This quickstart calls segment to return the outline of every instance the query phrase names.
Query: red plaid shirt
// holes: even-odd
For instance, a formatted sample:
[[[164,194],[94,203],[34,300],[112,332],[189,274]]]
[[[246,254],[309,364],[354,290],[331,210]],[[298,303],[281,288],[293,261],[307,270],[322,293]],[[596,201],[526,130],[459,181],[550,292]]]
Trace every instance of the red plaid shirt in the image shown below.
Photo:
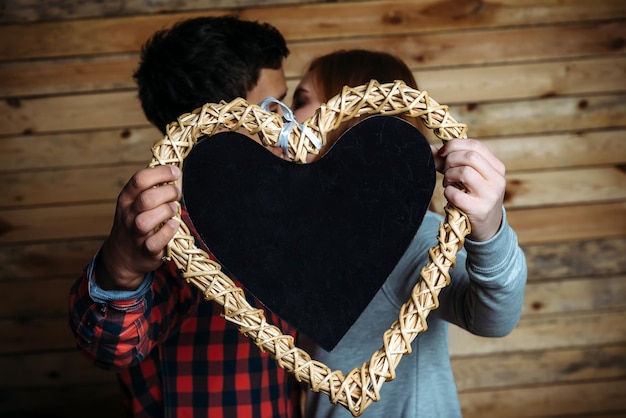
[[[297,385],[275,361],[240,333],[235,325],[224,320],[220,315],[222,308],[217,304],[204,301],[199,291],[185,282],[172,262],[167,262],[155,271],[150,289],[141,297],[132,300],[97,303],[89,296],[89,278],[92,270],[88,268],[72,288],[70,296],[70,324],[76,336],[79,350],[100,367],[117,372],[128,417],[226,417],[296,417]],[[295,337],[295,332],[282,320],[266,311],[267,319]]]

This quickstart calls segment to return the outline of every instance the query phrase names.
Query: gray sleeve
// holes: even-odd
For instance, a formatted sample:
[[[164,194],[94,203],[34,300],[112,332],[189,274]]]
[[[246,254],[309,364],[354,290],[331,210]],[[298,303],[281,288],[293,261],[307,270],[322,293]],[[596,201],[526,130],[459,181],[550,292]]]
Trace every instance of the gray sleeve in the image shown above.
[[[457,266],[451,270],[451,282],[440,294],[440,307],[433,313],[449,322],[453,323],[474,334],[487,337],[498,337],[507,335],[514,329],[520,319],[527,276],[527,270],[525,257],[518,243],[516,234],[508,224],[505,213],[501,228],[493,238],[485,242],[466,241],[464,250],[457,255]]]

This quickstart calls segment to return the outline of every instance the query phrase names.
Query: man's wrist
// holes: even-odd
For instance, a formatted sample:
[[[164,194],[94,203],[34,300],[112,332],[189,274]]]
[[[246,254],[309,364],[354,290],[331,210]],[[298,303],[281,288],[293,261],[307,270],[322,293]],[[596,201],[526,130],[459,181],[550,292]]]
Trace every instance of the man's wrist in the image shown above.
[[[92,261],[88,269],[87,273],[89,284],[89,294],[92,300],[98,303],[106,304],[110,302],[129,301],[137,300],[144,297],[152,285],[154,275],[153,271],[142,277],[137,286],[132,289],[126,289],[113,285],[108,287],[103,287],[102,281],[102,277],[106,277],[107,273],[105,271],[105,276],[98,276],[98,270],[103,268],[97,266],[102,264],[99,260],[101,253],[100,251]],[[106,286],[107,280],[103,280]]]
[[[96,256],[93,270],[94,280],[102,290],[135,291],[141,284],[143,282],[144,276],[140,275],[130,279],[126,280],[125,279],[122,285],[120,280],[115,280],[114,277],[119,279],[119,277],[113,273],[111,268],[106,261],[106,256],[103,255],[104,249],[103,247]]]

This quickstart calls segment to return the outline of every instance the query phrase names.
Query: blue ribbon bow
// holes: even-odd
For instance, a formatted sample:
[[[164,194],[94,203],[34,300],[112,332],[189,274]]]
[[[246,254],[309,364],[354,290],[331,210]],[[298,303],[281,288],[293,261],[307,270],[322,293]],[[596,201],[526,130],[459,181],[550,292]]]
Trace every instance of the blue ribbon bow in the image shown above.
[[[283,113],[283,119],[287,122],[283,124],[277,143],[277,146],[281,147],[286,155],[288,155],[288,149],[289,137],[294,126],[297,126],[309,139],[316,148],[316,149],[320,150],[322,146],[322,142],[316,137],[310,129],[303,124],[297,122],[293,113],[289,107],[279,100],[272,97],[266,97],[259,105],[264,111],[271,112],[269,108],[270,103],[274,103],[279,105]]]

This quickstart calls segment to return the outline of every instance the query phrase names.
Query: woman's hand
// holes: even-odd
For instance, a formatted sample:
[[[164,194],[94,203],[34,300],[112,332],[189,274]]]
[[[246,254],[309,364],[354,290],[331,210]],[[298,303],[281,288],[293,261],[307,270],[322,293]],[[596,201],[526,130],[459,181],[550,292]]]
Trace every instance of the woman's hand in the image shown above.
[[[472,139],[455,139],[447,142],[439,151],[433,147],[433,153],[437,170],[443,174],[444,195],[448,201],[467,215],[471,224],[471,232],[468,237],[475,241],[486,241],[495,235],[499,230],[503,216],[502,208],[506,185],[504,164],[480,141]],[[466,190],[461,190],[454,185],[459,185]]]

